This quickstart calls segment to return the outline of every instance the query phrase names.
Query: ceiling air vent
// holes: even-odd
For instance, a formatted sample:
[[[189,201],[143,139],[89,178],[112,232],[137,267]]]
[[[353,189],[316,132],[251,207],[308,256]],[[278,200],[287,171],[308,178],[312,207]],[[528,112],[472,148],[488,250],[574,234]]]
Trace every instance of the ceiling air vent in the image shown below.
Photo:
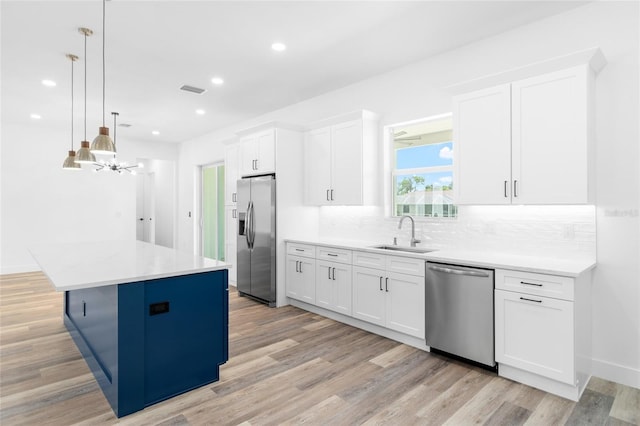
[[[205,89],[198,88],[193,86],[185,85],[184,85],[179,89],[181,90],[198,94],[201,94],[205,92]]]

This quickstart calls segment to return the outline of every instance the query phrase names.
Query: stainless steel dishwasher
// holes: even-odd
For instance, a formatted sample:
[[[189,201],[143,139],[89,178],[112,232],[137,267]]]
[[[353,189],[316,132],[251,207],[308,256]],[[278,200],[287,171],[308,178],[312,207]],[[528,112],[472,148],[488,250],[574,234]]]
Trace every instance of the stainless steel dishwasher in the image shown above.
[[[494,270],[446,264],[426,262],[426,282],[425,295],[426,299],[425,332],[427,345],[435,349],[467,359],[491,367],[495,367],[494,344]]]

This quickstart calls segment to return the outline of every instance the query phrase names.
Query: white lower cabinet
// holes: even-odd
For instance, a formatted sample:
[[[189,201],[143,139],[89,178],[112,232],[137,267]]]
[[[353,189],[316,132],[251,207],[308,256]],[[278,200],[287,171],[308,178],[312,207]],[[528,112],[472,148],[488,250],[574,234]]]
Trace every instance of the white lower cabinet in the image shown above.
[[[355,252],[354,257],[354,264],[370,264],[373,256],[379,256],[376,264],[384,266],[385,270],[358,266],[354,266],[353,279],[353,317],[419,338],[424,338],[425,311],[424,274],[424,260]],[[416,275],[394,272],[399,261],[404,269],[416,271]]]
[[[286,261],[286,292],[287,296],[307,303],[316,304],[315,277],[316,260],[313,259],[297,256],[288,255]]]
[[[353,269],[353,317],[382,326],[386,325],[386,315],[384,284],[384,271],[356,266]]]
[[[591,279],[588,272],[575,278],[509,270],[495,269],[495,356],[499,366],[499,375],[577,401],[582,393],[591,375]]]
[[[574,384],[573,302],[495,289],[496,361],[569,384]]]
[[[425,334],[424,330],[425,324],[425,280],[424,276],[418,276],[387,272],[388,283],[385,288],[386,298],[385,306],[386,308],[386,326],[391,329],[420,338],[424,338]]]
[[[345,315],[352,315],[352,266],[339,263],[317,260],[316,271],[316,305],[323,308],[341,313]]]

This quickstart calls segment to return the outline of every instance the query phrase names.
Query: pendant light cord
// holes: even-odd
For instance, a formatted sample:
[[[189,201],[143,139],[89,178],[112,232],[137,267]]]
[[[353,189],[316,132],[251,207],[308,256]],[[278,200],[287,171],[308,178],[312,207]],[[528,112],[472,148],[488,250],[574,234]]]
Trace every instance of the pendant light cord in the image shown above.
[[[87,62],[87,33],[85,30],[84,35],[84,137],[83,141],[87,141],[86,132],[86,127],[87,105]]]
[[[74,79],[74,59],[70,57],[71,61],[71,151],[74,151],[73,143],[74,137],[73,133],[74,129],[74,83],[73,85]]]
[[[103,79],[102,83],[103,99],[103,127],[106,127],[105,122],[105,42],[106,38],[105,25],[106,0],[103,0],[103,23],[102,21],[103,26],[102,31],[103,29],[103,58],[102,63]]]

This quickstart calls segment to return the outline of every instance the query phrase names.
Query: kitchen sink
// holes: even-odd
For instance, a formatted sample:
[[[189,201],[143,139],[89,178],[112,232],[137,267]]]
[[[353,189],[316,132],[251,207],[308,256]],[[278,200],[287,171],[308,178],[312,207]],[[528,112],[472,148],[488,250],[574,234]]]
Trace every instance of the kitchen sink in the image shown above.
[[[393,251],[403,252],[416,253],[426,253],[436,251],[433,249],[414,247],[409,247],[393,245],[377,245],[375,246],[371,246],[371,248]]]

